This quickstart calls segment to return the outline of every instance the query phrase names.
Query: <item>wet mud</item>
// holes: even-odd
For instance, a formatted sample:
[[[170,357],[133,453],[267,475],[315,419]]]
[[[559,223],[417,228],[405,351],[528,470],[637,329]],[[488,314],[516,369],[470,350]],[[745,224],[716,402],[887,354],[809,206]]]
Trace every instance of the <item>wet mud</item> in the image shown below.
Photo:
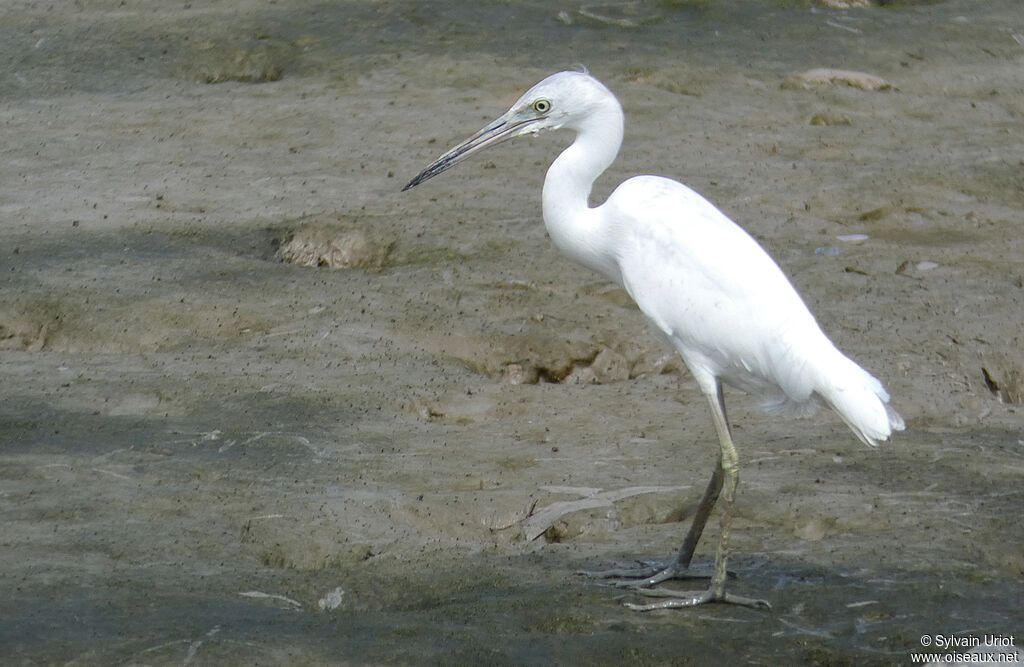
[[[802,3],[632,3],[604,6],[406,2],[323,5],[252,0],[213,5],[17,4],[0,24],[5,159],[0,165],[0,519],[0,654],[5,664],[909,664],[922,635],[1024,636],[1024,431],[1022,427],[1024,199],[1024,27],[1015,1],[907,3],[843,10]],[[751,232],[778,261],[837,345],[885,382],[908,428],[878,450],[867,449],[830,413],[802,419],[762,414],[741,392],[726,393],[742,467],[732,538],[733,591],[771,600],[771,613],[719,606],[638,614],[620,604],[636,596],[575,574],[674,554],[715,459],[714,433],[705,402],[681,363],[662,348],[624,292],[560,257],[545,236],[538,204],[544,169],[569,136],[506,144],[407,193],[400,187],[438,154],[494,117],[536,80],[581,62],[620,96],[628,121],[621,157],[595,186],[595,202],[630,174],[659,173],[688,182]],[[718,528],[712,519],[696,559],[709,565]]]

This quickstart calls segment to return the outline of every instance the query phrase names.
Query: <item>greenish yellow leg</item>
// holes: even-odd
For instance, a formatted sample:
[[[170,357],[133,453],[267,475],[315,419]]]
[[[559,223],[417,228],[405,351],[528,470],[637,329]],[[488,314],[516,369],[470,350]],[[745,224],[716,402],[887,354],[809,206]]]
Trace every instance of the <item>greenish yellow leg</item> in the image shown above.
[[[710,586],[707,591],[694,593],[676,592],[661,588],[637,588],[638,593],[655,597],[666,597],[663,601],[646,605],[626,604],[629,608],[640,611],[697,606],[709,602],[722,602],[764,609],[771,608],[767,601],[736,596],[726,592],[728,543],[735,493],[738,482],[738,457],[727,421],[721,385],[716,380],[714,393],[707,392],[714,422],[719,441],[721,454],[719,469],[721,476],[721,498],[723,505],[720,520],[720,532],[716,554],[714,572]],[[684,557],[690,535],[680,552],[680,557]],[[717,483],[713,475],[712,484]]]

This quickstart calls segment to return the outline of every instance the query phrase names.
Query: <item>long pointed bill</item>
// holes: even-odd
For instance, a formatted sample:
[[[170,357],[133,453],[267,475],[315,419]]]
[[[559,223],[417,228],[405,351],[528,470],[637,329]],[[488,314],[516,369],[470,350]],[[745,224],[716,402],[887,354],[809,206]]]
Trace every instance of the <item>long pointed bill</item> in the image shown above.
[[[438,158],[405,186],[402,190],[407,190],[439,174],[469,157],[483,148],[496,144],[525,132],[524,127],[543,118],[536,116],[529,116],[508,112]]]

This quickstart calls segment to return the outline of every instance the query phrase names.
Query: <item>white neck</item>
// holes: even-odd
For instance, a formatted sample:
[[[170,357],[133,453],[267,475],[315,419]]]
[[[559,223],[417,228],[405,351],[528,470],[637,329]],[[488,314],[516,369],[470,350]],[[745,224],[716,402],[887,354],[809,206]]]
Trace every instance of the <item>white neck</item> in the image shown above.
[[[574,143],[559,155],[548,170],[543,189],[542,200],[545,225],[556,247],[573,260],[595,270],[616,281],[621,282],[613,251],[612,231],[604,225],[600,207],[589,208],[589,197],[594,181],[615,159],[623,138],[623,113],[616,99],[609,96],[600,109],[590,114],[575,128],[577,135]]]

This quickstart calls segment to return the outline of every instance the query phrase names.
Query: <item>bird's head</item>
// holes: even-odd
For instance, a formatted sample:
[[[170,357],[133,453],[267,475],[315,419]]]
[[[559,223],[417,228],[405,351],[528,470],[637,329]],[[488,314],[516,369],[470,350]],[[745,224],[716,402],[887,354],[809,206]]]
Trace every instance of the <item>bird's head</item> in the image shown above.
[[[501,116],[464,141],[443,154],[406,185],[403,190],[407,190],[439,174],[481,150],[511,138],[565,127],[577,130],[581,121],[615,98],[605,86],[585,72],[563,71],[547,77],[532,87],[523,95]]]

